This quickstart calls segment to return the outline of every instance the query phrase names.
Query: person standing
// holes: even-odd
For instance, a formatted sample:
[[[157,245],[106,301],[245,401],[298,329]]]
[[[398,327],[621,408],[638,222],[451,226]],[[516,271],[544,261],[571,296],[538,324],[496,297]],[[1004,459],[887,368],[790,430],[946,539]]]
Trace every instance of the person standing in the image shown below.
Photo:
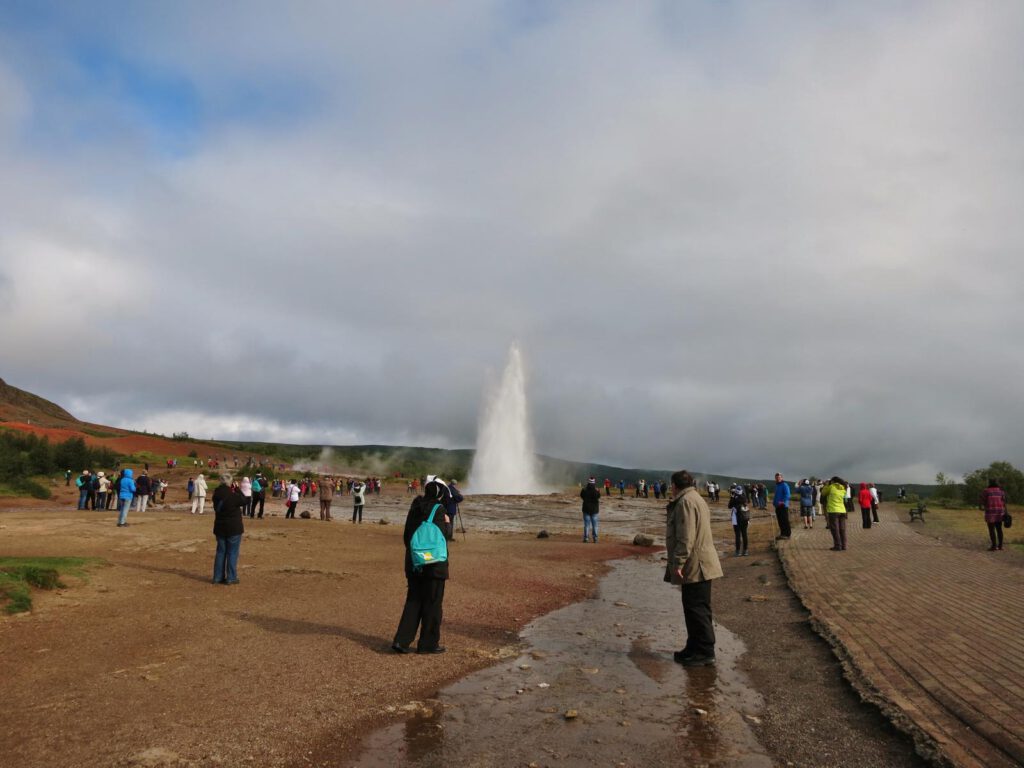
[[[102,510],[106,508],[106,502],[110,487],[110,482],[103,471],[97,473],[97,482],[98,488],[97,492],[95,509],[97,508]]]
[[[89,491],[91,486],[91,476],[89,470],[84,470],[76,480],[76,485],[79,491],[79,497],[77,509],[80,510],[86,509]]]
[[[188,480],[186,488],[188,496],[188,500],[191,501],[195,490],[195,483],[194,478],[190,477]]]
[[[791,536],[791,530],[789,514],[789,505],[791,497],[791,490],[788,483],[785,482],[781,473],[775,473],[775,480],[776,483],[773,498],[773,504],[780,530],[780,534],[775,538],[778,540],[788,540]]]
[[[198,514],[204,514],[205,501],[207,493],[207,483],[204,474],[200,473],[195,479],[194,488],[195,495],[192,499],[191,513],[196,514],[198,508]]]
[[[237,564],[242,537],[244,533],[243,514],[245,499],[241,492],[233,489],[229,483],[230,477],[224,475],[213,495],[215,518],[213,532],[217,541],[212,583],[230,585],[239,583],[237,572]]]
[[[150,487],[150,480],[146,470],[144,469],[135,483],[136,491],[136,511],[141,513],[146,511],[148,505],[151,488]]]
[[[362,514],[365,503],[365,485],[359,481],[355,481],[352,487],[353,506],[352,523],[362,523]]]
[[[600,494],[596,486],[596,478],[590,477],[586,486],[579,492],[582,500],[583,525],[583,543],[587,543],[589,530],[595,544],[598,540],[598,519],[600,500]]]
[[[879,523],[878,510],[880,502],[880,498],[879,493],[874,483],[869,483],[869,489],[872,499],[871,510],[874,523]]]
[[[1005,492],[1000,486],[998,480],[994,478],[989,478],[987,487],[981,493],[979,504],[984,513],[984,518],[987,525],[991,543],[988,551],[1001,551],[1003,547],[1003,522],[1007,511],[1006,504],[1007,500]]]
[[[239,490],[243,498],[242,501],[242,516],[249,516],[252,504],[252,484],[250,478],[244,475],[239,485]]]
[[[419,631],[417,653],[444,653],[447,649],[440,644],[440,632],[443,615],[443,602],[446,582],[449,577],[449,560],[415,568],[412,561],[411,540],[416,530],[433,514],[436,521],[444,512],[449,493],[448,488],[438,477],[424,484],[424,494],[414,499],[408,512],[403,536],[405,547],[405,573],[407,581],[407,595],[402,614],[391,647],[396,653],[405,654],[410,652],[413,641]]]
[[[861,509],[862,519],[862,528],[867,529],[871,529],[872,519],[871,515],[872,501],[871,494],[866,483],[861,483],[858,494],[858,501]]]
[[[749,507],[744,502],[743,489],[737,485],[732,485],[728,507],[732,510],[731,519],[734,530],[735,540],[735,556],[748,556],[748,528],[750,517]]]
[[[846,494],[848,487],[844,480],[834,475],[823,489],[821,495],[823,505],[827,516],[829,528],[832,536],[834,545],[830,551],[842,551],[846,549],[846,523],[847,519]]]
[[[323,479],[319,485],[320,519],[323,521],[332,521],[330,510],[334,493],[334,483],[332,477],[328,476]]]
[[[260,471],[253,480],[252,491],[253,489],[252,505],[250,511],[250,518],[255,518],[262,519],[264,514],[264,510],[266,494],[266,489],[268,482],[264,474]]]
[[[723,576],[710,525],[710,509],[696,488],[695,481],[689,472],[682,470],[671,476],[672,498],[666,509],[666,547],[668,559],[664,580],[681,587],[683,612],[687,638],[684,648],[673,655],[674,660],[686,666],[703,666],[715,663],[715,635],[713,625],[711,594],[712,580]]]
[[[122,473],[118,486],[118,497],[120,505],[120,512],[117,525],[120,527],[124,527],[128,525],[127,520],[128,513],[132,503],[133,498],[136,492],[136,485],[133,478],[133,469],[125,469]]]
[[[294,480],[289,480],[286,492],[286,498],[287,510],[285,515],[285,519],[294,519],[301,492],[299,487]]]
[[[70,469],[66,469],[65,474],[66,487],[70,487],[70,482],[72,475],[72,473]]]
[[[814,490],[808,479],[803,479],[798,486],[798,492],[800,499],[801,514],[804,529],[813,528],[814,502]]]
[[[464,501],[464,497],[459,490],[455,478],[448,483],[448,488],[450,496],[446,505],[448,517],[450,521],[446,531],[446,538],[450,541],[454,541],[454,527],[456,519],[459,515],[459,504]],[[465,530],[463,526],[463,532],[465,537]]]

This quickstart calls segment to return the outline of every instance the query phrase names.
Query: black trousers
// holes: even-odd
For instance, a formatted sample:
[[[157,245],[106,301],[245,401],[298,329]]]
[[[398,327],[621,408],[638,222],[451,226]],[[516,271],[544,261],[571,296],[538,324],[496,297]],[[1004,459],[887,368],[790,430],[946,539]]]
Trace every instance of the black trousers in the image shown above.
[[[262,493],[252,495],[252,506],[250,510],[250,517],[254,517],[257,516],[257,506],[258,508],[258,517],[262,518],[264,514],[265,498],[265,492],[260,492]]]
[[[352,519],[353,523],[357,522],[362,522],[362,517],[363,509],[364,505],[360,504],[355,504],[353,508]]]
[[[775,510],[780,530],[780,536],[791,537],[791,529],[789,515],[789,510],[788,506],[782,505],[777,505]]]
[[[742,520],[733,526],[735,535],[735,548],[737,552],[745,553],[748,549],[748,529],[749,521]]]
[[[695,654],[709,656],[715,656],[715,635],[713,627],[711,600],[711,588],[712,582],[708,580],[682,585],[682,601],[684,620],[687,632],[686,651]]]
[[[878,505],[873,502],[871,508],[871,513],[873,518],[873,522],[877,523],[879,522],[878,511]]]
[[[988,530],[992,546],[1003,546],[1003,525],[1002,521],[994,523],[987,523]]]
[[[410,647],[419,629],[419,639],[416,650],[428,651],[438,647],[440,643],[440,628],[442,620],[445,580],[427,577],[414,577],[407,580],[407,597],[393,643],[405,647]]]
[[[866,529],[870,529],[872,524],[871,511],[871,507],[861,507],[862,521],[862,527]]]

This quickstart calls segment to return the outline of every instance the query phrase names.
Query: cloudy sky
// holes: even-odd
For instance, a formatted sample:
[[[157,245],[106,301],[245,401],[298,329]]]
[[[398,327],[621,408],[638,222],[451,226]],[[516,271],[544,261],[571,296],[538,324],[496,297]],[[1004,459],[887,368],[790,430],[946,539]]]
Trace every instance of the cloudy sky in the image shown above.
[[[472,447],[485,389],[500,373],[511,341],[519,340],[528,365],[530,406],[538,451],[565,458],[748,475],[847,473],[852,479],[930,481],[938,470],[957,475],[1001,458],[1023,465],[1019,294],[1024,283],[1024,4],[1017,2],[623,2],[261,3],[257,2],[77,3],[7,0],[0,13],[0,376],[96,422],[198,437]]]

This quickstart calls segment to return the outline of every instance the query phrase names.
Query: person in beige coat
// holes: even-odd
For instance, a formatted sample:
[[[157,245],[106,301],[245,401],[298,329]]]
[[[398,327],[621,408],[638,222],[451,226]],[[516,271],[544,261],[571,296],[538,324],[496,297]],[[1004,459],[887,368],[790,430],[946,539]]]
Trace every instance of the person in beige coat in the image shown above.
[[[672,475],[672,498],[667,507],[666,528],[666,546],[668,558],[665,580],[681,587],[683,612],[687,635],[686,645],[681,651],[674,652],[674,660],[686,666],[703,666],[715,663],[715,640],[711,603],[711,581],[723,576],[710,525],[710,510],[696,488],[696,484],[689,472],[682,470]]]
[[[194,495],[192,500],[191,513],[196,515],[197,509],[200,515],[204,514],[205,501],[207,493],[207,483],[203,474],[199,474],[195,479]]]

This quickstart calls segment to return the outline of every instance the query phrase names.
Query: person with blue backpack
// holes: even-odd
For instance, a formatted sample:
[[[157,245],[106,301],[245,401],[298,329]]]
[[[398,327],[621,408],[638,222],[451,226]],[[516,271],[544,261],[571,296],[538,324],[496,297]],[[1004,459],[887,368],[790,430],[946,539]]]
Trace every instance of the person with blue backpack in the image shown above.
[[[445,583],[449,576],[448,553],[445,532],[448,523],[446,505],[450,498],[450,489],[439,477],[425,483],[423,495],[414,498],[407,515],[403,537],[405,545],[405,573],[407,581],[407,597],[391,649],[397,653],[404,654],[410,653],[418,630],[419,638],[416,648],[418,653],[443,653],[447,649],[439,643],[442,618]]]

